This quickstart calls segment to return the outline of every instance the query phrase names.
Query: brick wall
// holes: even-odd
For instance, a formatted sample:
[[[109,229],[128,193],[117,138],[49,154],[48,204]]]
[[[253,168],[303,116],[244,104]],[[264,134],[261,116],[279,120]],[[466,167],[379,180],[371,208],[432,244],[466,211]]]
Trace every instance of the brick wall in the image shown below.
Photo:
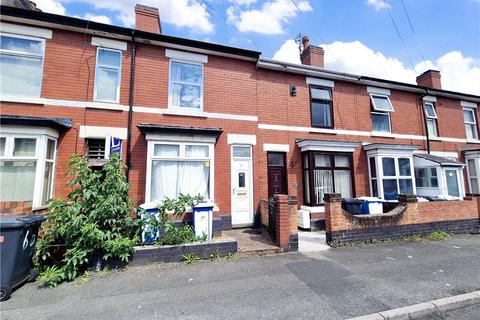
[[[400,196],[399,206],[386,214],[368,215],[352,215],[341,208],[341,197],[337,194],[330,194],[325,197],[327,243],[332,243],[403,238],[410,235],[417,234],[425,235],[437,230],[460,233],[469,232],[480,225],[479,204],[477,197],[467,197],[462,201],[430,202],[417,202],[416,196]]]
[[[10,201],[8,202],[0,202],[0,216],[25,215],[33,214],[32,213],[32,201]]]

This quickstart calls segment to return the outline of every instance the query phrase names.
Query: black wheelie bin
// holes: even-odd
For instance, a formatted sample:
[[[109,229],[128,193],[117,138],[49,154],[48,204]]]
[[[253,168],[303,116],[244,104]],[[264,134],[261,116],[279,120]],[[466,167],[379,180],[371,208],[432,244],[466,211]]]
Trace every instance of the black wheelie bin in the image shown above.
[[[32,267],[32,258],[34,247],[38,234],[41,223],[46,219],[40,215],[32,215],[30,216],[8,216],[0,217],[0,249],[1,253],[0,270],[1,279],[0,284],[0,302],[9,299],[12,289],[27,281],[34,281],[36,278],[36,274]]]

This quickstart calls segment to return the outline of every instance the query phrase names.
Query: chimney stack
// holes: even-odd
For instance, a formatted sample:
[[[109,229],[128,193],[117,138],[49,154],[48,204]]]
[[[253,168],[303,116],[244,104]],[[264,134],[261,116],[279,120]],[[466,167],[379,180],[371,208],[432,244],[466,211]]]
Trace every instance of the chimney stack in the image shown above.
[[[316,46],[310,45],[308,36],[303,36],[302,39],[303,49],[300,55],[301,63],[305,65],[308,65],[321,68],[324,68],[324,49],[320,47]]]
[[[416,81],[419,86],[427,87],[435,89],[441,89],[441,75],[439,71],[435,70],[428,70],[416,77]]]
[[[147,32],[160,34],[162,30],[161,29],[161,25],[160,21],[159,12],[157,8],[147,6],[139,4],[136,4],[135,9],[135,29]]]

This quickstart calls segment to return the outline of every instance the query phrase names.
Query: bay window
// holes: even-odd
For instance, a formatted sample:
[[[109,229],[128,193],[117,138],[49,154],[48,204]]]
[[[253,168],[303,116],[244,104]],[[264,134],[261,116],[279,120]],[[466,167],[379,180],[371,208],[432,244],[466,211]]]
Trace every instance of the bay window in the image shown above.
[[[12,202],[32,201],[34,207],[45,205],[52,196],[53,188],[55,160],[56,140],[54,136],[17,133],[10,133],[8,129],[0,138],[0,202]]]
[[[107,102],[118,103],[120,94],[121,72],[121,64],[122,52],[118,50],[103,48],[99,47],[97,50],[97,55],[95,77],[94,100],[98,101]]]
[[[371,192],[372,196],[376,196],[388,200],[396,200],[399,194],[413,194],[415,189],[413,178],[413,169],[412,157],[382,156],[378,156],[374,157],[369,157],[369,168]]]
[[[147,202],[159,202],[169,198],[176,198],[181,194],[196,196],[200,195],[207,199],[213,198],[213,186],[212,182],[213,178],[213,144],[208,143],[178,142],[171,142],[149,141],[147,177]]]
[[[2,82],[0,80],[0,94],[7,95],[23,95],[35,97],[40,97],[41,91],[43,71],[44,54],[45,40],[37,38],[24,36],[14,35],[3,33],[0,36],[0,70]]]
[[[312,206],[319,205],[323,205],[325,193],[339,193],[344,198],[348,198],[353,196],[352,174],[352,166],[351,155],[347,153],[338,153],[316,152],[312,151],[303,153],[304,203]]]

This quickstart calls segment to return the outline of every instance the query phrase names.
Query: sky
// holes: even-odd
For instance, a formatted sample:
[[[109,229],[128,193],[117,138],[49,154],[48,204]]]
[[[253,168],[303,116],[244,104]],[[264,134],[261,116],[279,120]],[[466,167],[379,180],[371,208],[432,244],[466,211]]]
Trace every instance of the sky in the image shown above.
[[[39,8],[46,12],[78,17],[94,21],[128,27],[134,27],[134,7],[136,2],[158,8],[164,34],[254,50],[262,52],[262,57],[300,64],[299,51],[295,38],[300,34],[309,36],[311,44],[322,46],[325,50],[325,68],[338,71],[410,83],[414,83],[417,75],[429,69],[435,69],[441,72],[443,89],[480,95],[480,0],[49,0],[48,0],[34,0]]]

